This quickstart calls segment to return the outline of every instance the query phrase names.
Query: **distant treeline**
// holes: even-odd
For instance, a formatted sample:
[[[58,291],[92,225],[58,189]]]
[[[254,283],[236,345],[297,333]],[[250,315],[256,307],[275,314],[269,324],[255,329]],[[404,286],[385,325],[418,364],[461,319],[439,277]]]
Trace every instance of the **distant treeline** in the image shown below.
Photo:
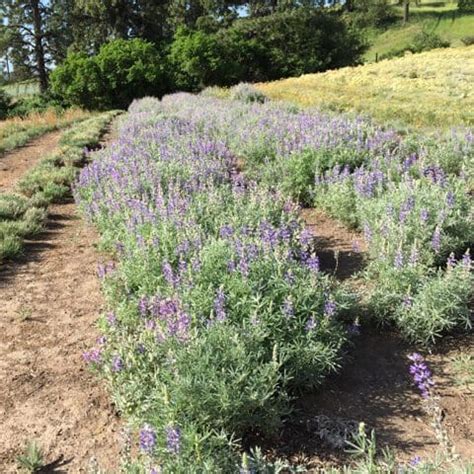
[[[242,81],[261,81],[325,70],[358,63],[366,45],[360,30],[368,24],[379,25],[393,17],[392,8],[386,0],[276,0],[227,1],[223,0],[165,0],[158,2],[147,0],[5,0],[0,6],[4,20],[0,28],[0,56],[5,58],[3,75],[14,81],[38,76],[41,93],[55,93],[56,99],[90,108],[124,107],[134,98],[149,94],[159,95],[176,90],[194,91],[210,85],[229,85]]]

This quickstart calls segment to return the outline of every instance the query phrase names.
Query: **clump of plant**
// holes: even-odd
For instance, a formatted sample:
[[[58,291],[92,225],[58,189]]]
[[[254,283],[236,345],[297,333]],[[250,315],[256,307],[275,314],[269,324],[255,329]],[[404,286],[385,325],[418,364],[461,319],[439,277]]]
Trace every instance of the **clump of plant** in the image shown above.
[[[20,255],[23,247],[23,240],[42,231],[47,218],[47,207],[50,203],[62,201],[71,195],[71,185],[77,175],[78,167],[82,165],[85,160],[85,154],[84,149],[87,145],[96,146],[107,125],[118,112],[108,112],[86,121],[82,124],[72,128],[65,133],[61,140],[64,145],[56,152],[41,161],[21,178],[17,185],[18,191],[22,194],[0,194],[0,260],[15,258]]]
[[[11,99],[9,95],[7,93],[0,89],[0,120],[4,120],[8,115],[10,111],[11,107]]]
[[[237,85],[232,87],[231,87],[229,92],[229,96],[231,100],[236,100],[241,101],[245,103],[263,103],[268,100],[266,96],[260,91],[252,85],[247,83],[241,83]]]
[[[106,150],[81,174],[74,192],[85,214],[99,227],[105,247],[116,253],[116,263],[102,264],[98,271],[112,307],[101,323],[105,336],[84,358],[110,380],[119,409],[135,421],[144,465],[160,464],[164,469],[183,473],[192,465],[199,469],[230,472],[239,464],[241,440],[256,432],[268,437],[277,432],[290,409],[289,400],[295,392],[320,385],[325,376],[338,367],[344,343],[350,336],[352,296],[320,271],[311,236],[298,218],[296,206],[278,191],[246,178],[236,170],[236,158],[215,127],[204,121],[176,116],[161,103],[147,102],[143,108],[137,103],[122,125],[120,152]]]
[[[17,460],[20,468],[32,474],[39,472],[43,468],[45,464],[44,457],[43,453],[41,449],[35,441],[29,441],[22,455],[18,456]]]

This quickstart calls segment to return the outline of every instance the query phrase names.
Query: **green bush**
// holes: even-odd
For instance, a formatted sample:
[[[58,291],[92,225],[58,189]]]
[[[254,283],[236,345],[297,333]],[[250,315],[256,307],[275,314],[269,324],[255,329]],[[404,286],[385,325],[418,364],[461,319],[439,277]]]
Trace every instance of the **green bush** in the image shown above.
[[[84,54],[73,53],[69,54],[65,61],[50,74],[52,92],[71,105],[78,105],[88,109],[127,108],[133,99],[149,95],[162,95],[167,89],[164,70],[157,50],[152,44],[141,39],[125,40],[120,39],[104,44],[96,56],[90,57]]]
[[[268,100],[264,93],[260,91],[254,87],[250,84],[246,83],[240,83],[230,89],[230,93],[229,97],[233,100],[237,100],[246,103],[263,103]]]
[[[466,36],[462,38],[461,39],[461,40],[465,46],[467,46],[474,45],[474,35],[472,36]]]
[[[458,0],[458,9],[460,12],[467,13],[474,13],[474,0]]]
[[[87,57],[84,53],[72,53],[67,56],[66,60],[51,73],[50,78],[51,88],[54,93],[58,95],[69,104],[78,105],[90,109],[101,108],[105,106],[105,98],[106,90],[97,64],[94,58]]]
[[[32,113],[40,113],[52,108],[60,112],[63,108],[60,102],[54,99],[50,96],[44,95],[37,95],[37,96],[22,98],[15,102],[9,111],[8,116],[11,117],[25,117]]]
[[[414,53],[418,53],[438,48],[445,48],[450,46],[449,42],[444,40],[438,35],[434,33],[421,32],[414,37],[411,45],[409,49]]]
[[[348,24],[359,28],[376,27],[383,27],[395,21],[397,18],[396,12],[387,0],[358,0],[354,3],[352,11],[345,13],[344,18],[348,23]]]
[[[444,40],[438,35],[434,33],[420,32],[413,38],[412,43],[401,48],[391,50],[379,56],[380,60],[404,56],[406,52],[413,53],[419,53],[438,48],[445,48],[450,46],[449,42]]]
[[[201,30],[195,32],[180,27],[175,35],[168,58],[171,71],[170,74],[172,78],[174,88],[181,90],[196,91],[202,89],[208,85],[226,86],[239,81],[242,74],[241,68],[233,58],[233,46],[222,41],[215,33],[207,33]]]
[[[365,45],[360,36],[350,29],[338,15],[315,9],[301,9],[277,13],[259,18],[241,19],[233,23],[231,27],[212,32],[179,29],[174,38],[168,58],[174,88],[193,91],[212,85],[226,86],[242,82],[256,82],[320,71],[354,64],[358,62],[365,49]]]
[[[362,38],[343,21],[340,16],[332,12],[324,12],[319,9],[299,8],[294,10],[278,13],[259,18],[237,20],[228,30],[221,30],[218,34],[226,44],[234,46],[236,51],[234,58],[243,68],[241,81],[258,82],[316,72],[357,64],[366,46]]]
[[[0,120],[2,120],[6,118],[10,110],[11,106],[11,100],[9,95],[2,90],[0,88]]]

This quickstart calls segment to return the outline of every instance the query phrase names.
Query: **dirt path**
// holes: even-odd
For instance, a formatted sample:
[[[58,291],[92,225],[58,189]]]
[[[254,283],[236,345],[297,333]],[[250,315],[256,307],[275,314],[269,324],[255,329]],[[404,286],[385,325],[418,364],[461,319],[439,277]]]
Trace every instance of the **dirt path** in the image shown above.
[[[20,178],[39,161],[48,155],[58,146],[59,140],[63,131],[55,131],[46,134],[7,154],[0,156],[0,192],[7,192],[12,190]]]
[[[47,463],[65,464],[55,472],[79,473],[87,471],[91,458],[95,457],[101,467],[113,471],[119,455],[117,439],[119,424],[108,395],[101,382],[86,368],[82,359],[82,352],[93,345],[97,336],[95,324],[103,303],[96,272],[98,257],[93,245],[97,236],[77,215],[73,202],[52,207],[46,231],[35,240],[28,242],[23,260],[3,265],[0,274],[0,473],[17,473],[16,458],[28,440],[36,440],[43,450]],[[57,134],[50,134],[38,143],[0,159],[10,163],[13,155],[22,157],[18,167],[24,171],[28,162],[31,166],[41,154],[52,149],[58,138]],[[19,176],[20,172],[13,168],[8,176]],[[33,156],[26,155],[28,149]]]
[[[358,232],[350,230],[346,227],[320,210],[309,208],[305,208],[301,210],[301,216],[309,229],[315,237],[315,243],[317,254],[320,260],[321,268],[328,273],[333,273],[338,279],[343,280],[352,276],[363,267],[363,253],[366,249],[365,243],[363,238]]]

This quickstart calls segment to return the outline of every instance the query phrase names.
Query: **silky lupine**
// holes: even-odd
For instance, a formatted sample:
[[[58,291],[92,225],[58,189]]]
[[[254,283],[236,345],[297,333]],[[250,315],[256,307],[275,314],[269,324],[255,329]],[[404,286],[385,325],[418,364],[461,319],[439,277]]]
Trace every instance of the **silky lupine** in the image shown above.
[[[284,315],[288,318],[292,318],[294,315],[294,308],[293,303],[291,297],[287,296],[289,297],[286,297],[283,303],[282,310]]]
[[[217,292],[216,297],[214,301],[214,307],[216,319],[219,321],[223,321],[226,319],[225,304],[225,294],[223,289],[219,288]]]
[[[420,210],[420,219],[422,223],[426,223],[428,219],[429,215],[428,209],[424,208]]]
[[[400,269],[403,267],[404,261],[403,254],[401,249],[398,249],[395,255],[394,262],[394,264],[395,268]]]
[[[155,430],[149,425],[144,425],[139,433],[139,446],[141,450],[148,454],[152,453],[156,445],[157,441],[157,436]]]
[[[102,349],[100,348],[94,348],[92,349],[83,353],[83,358],[86,363],[93,364],[100,364],[102,361]]]
[[[123,370],[124,368],[124,363],[122,358],[118,355],[114,355],[112,359],[111,370],[114,372],[119,372]]]
[[[336,312],[337,307],[336,302],[331,298],[333,297],[327,297],[325,302],[324,305],[324,312],[325,316],[329,317],[333,316]]]
[[[105,327],[108,340],[104,360],[110,360],[110,351],[119,351],[127,362],[127,373],[106,371],[117,385],[123,409],[139,422],[153,420],[152,432],[167,435],[167,428],[179,430],[179,442],[153,438],[152,444],[165,472],[180,469],[182,459],[192,459],[200,470],[206,462],[218,472],[229,467],[212,464],[228,446],[212,434],[202,442],[207,433],[222,433],[227,439],[245,437],[248,432],[278,425],[281,402],[277,396],[287,397],[287,383],[279,377],[284,370],[294,386],[315,386],[337,361],[344,342],[356,329],[341,322],[337,314],[349,305],[339,288],[319,268],[317,243],[298,221],[298,206],[283,194],[275,177],[292,153],[324,151],[334,161],[312,172],[321,178],[317,193],[308,194],[331,205],[331,191],[339,199],[337,212],[353,212],[352,226],[366,227],[370,256],[392,270],[396,249],[400,249],[416,270],[407,265],[396,275],[422,273],[433,254],[429,241],[436,222],[444,236],[463,199],[462,191],[450,185],[452,178],[436,170],[422,174],[430,153],[414,153],[395,132],[381,130],[364,120],[336,117],[313,111],[289,111],[277,103],[251,107],[182,94],[143,104],[144,111],[128,114],[116,145],[100,152],[100,158],[82,171],[75,194],[85,213],[96,223],[111,248],[119,241],[117,278],[105,279],[104,286],[113,297],[117,321]],[[407,319],[419,303],[416,280],[412,288],[399,288],[397,303],[410,294],[410,308],[396,305]],[[455,194],[452,211],[443,197],[434,206],[429,193],[440,193],[440,184]],[[226,399],[225,418],[214,412],[221,409],[213,380]],[[193,397],[201,391],[200,380],[206,381],[206,403]],[[289,318],[290,309],[285,300],[298,303],[296,314]],[[226,324],[213,324],[212,314],[226,318]],[[466,275],[458,263],[449,276]],[[447,213],[444,221],[436,218],[444,206]],[[140,311],[139,299],[145,294],[148,301]],[[426,209],[426,225],[414,227],[423,220],[422,208]],[[316,362],[306,354],[322,353]],[[236,157],[246,160],[243,172]],[[283,368],[279,366],[280,353],[285,354]],[[416,245],[416,260],[410,253]],[[243,380],[238,378],[242,373],[250,375]],[[233,397],[237,383],[239,397]]]
[[[414,382],[420,391],[423,398],[428,398],[431,394],[432,389],[435,384],[433,380],[431,372],[426,363],[424,358],[418,353],[413,353],[407,357],[412,361],[409,371],[412,377]]]
[[[315,329],[317,324],[316,325],[316,321],[313,316],[311,316],[306,323],[305,326],[306,331],[311,331]]]
[[[437,226],[434,231],[431,242],[431,245],[433,249],[438,254],[441,248],[441,230],[439,226]]]
[[[170,453],[177,455],[179,454],[181,446],[181,432],[179,427],[173,426],[168,426],[166,429],[166,438],[167,448]]]

